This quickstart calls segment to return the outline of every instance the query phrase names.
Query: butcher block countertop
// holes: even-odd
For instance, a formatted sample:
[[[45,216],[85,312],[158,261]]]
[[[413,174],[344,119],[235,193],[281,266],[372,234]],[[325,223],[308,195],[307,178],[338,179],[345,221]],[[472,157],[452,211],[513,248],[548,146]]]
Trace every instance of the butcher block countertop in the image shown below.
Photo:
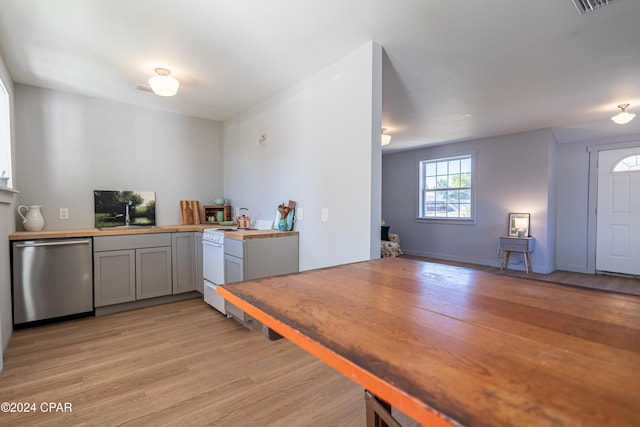
[[[101,230],[96,228],[66,229],[54,230],[44,230],[36,232],[20,231],[9,234],[9,240],[15,241],[20,240],[26,240],[58,238],[88,237],[122,235],[160,233],[185,232],[197,232],[209,228],[225,228],[218,225],[208,224],[198,224],[196,225],[179,225],[161,226],[150,228],[143,228],[137,229],[133,228],[125,229]],[[229,231],[225,232],[225,237],[243,240],[257,238],[284,237],[294,235],[298,235],[298,231],[289,231],[285,232],[277,230],[237,230],[233,227],[229,227]]]
[[[264,238],[285,237],[290,236],[296,236],[300,233],[297,231],[284,231],[269,229],[267,230],[234,230],[225,232],[225,238],[231,238],[241,240],[255,239]]]

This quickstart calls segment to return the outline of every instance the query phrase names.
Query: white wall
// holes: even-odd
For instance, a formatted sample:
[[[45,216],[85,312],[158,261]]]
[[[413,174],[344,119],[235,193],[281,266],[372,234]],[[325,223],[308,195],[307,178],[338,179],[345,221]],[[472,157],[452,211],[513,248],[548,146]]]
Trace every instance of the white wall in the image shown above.
[[[6,192],[0,192],[0,341],[2,345],[0,353],[0,373],[3,368],[3,361],[2,354],[7,346],[13,330],[13,320],[11,308],[11,269],[9,261],[9,240],[8,235],[14,232],[15,228],[13,220],[14,195]],[[0,57],[0,78],[10,96],[11,127],[15,125],[14,113],[14,93],[13,82],[1,56]],[[12,132],[12,138],[15,142],[15,138]]]
[[[1,344],[0,359],[0,372],[3,368],[3,360],[2,353],[8,344],[12,331],[12,313],[11,290],[10,261],[8,235],[15,231],[13,216],[14,203],[13,205],[14,194],[4,192],[0,192],[0,340]],[[10,100],[10,108],[13,113],[14,110],[14,90],[13,83],[5,66],[2,58],[0,55],[0,78],[9,94]],[[12,113],[12,128],[15,121]]]
[[[588,214],[587,210],[588,204],[589,158],[585,143],[562,144],[558,145],[557,229],[556,250],[556,260],[557,268],[561,270],[587,273],[587,243],[588,239],[587,226]]]
[[[214,197],[223,192],[222,171],[222,123],[174,114],[118,102],[108,101],[22,85],[15,85],[17,156],[15,184],[21,192],[18,202],[25,205],[43,205],[42,211],[45,218],[45,229],[56,229],[93,227],[93,189],[156,191],[156,221],[158,225],[181,224],[179,200],[198,200],[202,203],[211,204]],[[58,220],[58,210],[62,207],[69,208],[69,220]],[[22,230],[22,222],[16,214],[16,228]]]
[[[507,234],[508,213],[531,213],[531,234],[536,240],[536,247],[532,255],[533,270],[539,272],[551,272],[555,266],[551,257],[555,243],[552,231],[554,226],[553,195],[548,190],[555,185],[553,173],[550,169],[554,150],[550,145],[555,143],[549,129],[535,131],[383,155],[383,217],[391,232],[399,234],[402,250],[409,254],[487,265],[498,266],[497,244],[499,236]],[[453,156],[468,153],[478,153],[474,177],[476,209],[476,224],[417,222],[418,166],[419,160]]]
[[[372,212],[380,203],[381,47],[375,43],[367,44],[319,72],[229,120],[224,123],[224,189],[233,206],[250,208],[255,218],[273,219],[278,204],[293,199],[303,211],[303,217],[295,227],[300,233],[300,269],[304,270],[369,259],[379,255],[379,211]],[[329,208],[329,222],[321,222],[321,208]],[[263,145],[258,143],[258,137],[266,132],[267,138]],[[378,247],[372,255],[373,239]]]

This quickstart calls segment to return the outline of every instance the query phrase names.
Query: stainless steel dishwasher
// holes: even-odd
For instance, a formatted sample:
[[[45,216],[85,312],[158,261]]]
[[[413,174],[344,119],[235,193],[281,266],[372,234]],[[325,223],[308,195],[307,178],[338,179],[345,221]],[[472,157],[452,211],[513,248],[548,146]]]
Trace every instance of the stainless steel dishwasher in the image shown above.
[[[12,243],[13,303],[13,319],[14,327],[18,328],[43,323],[48,320],[83,316],[93,314],[93,275],[92,238],[70,238],[68,239],[55,239],[20,241]]]

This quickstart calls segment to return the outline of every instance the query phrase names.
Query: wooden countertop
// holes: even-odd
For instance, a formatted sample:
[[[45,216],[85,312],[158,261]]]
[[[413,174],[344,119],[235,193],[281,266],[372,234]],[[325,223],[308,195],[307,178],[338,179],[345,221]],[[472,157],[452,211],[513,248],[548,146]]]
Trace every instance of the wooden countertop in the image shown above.
[[[225,231],[225,238],[231,238],[241,240],[264,238],[284,237],[291,236],[295,236],[299,235],[299,231],[283,231],[271,229],[265,230],[241,230]]]
[[[9,234],[9,240],[26,240],[58,238],[88,237],[139,234],[182,232],[191,232],[202,231],[208,228],[229,228],[230,231],[225,231],[225,237],[243,240],[259,238],[282,237],[300,234],[296,231],[262,230],[237,230],[233,227],[222,227],[218,225],[204,224],[197,225],[183,225],[159,226],[154,228],[101,230],[96,228],[45,230],[34,232],[20,231]]]
[[[475,270],[398,258],[385,258],[377,260],[309,271],[297,274],[217,286],[218,293],[255,318],[424,425],[435,426],[640,426],[640,298],[482,272]]]
[[[161,233],[180,232],[189,232],[202,231],[207,228],[221,228],[219,225],[200,224],[198,225],[182,225],[160,226],[152,228],[102,230],[95,228],[69,229],[51,230],[43,230],[35,232],[22,231],[14,232],[9,235],[9,240],[26,240],[56,238],[89,237],[100,236],[139,234]]]

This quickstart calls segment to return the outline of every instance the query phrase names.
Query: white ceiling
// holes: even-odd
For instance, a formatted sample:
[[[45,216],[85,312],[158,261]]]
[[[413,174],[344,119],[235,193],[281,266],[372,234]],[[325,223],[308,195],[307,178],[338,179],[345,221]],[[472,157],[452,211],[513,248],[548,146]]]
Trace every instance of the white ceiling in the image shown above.
[[[383,46],[383,125],[394,138],[386,151],[493,136],[541,128],[552,128],[560,143],[623,134],[640,134],[640,116],[628,125],[615,125],[610,119],[619,103],[631,103],[630,112],[640,112],[640,0],[620,0],[581,17],[570,0],[110,0],[1,0],[0,5],[0,52],[14,82],[140,105],[222,121],[314,73],[373,39]],[[164,98],[137,89],[159,66],[169,68],[182,84],[176,97]]]

